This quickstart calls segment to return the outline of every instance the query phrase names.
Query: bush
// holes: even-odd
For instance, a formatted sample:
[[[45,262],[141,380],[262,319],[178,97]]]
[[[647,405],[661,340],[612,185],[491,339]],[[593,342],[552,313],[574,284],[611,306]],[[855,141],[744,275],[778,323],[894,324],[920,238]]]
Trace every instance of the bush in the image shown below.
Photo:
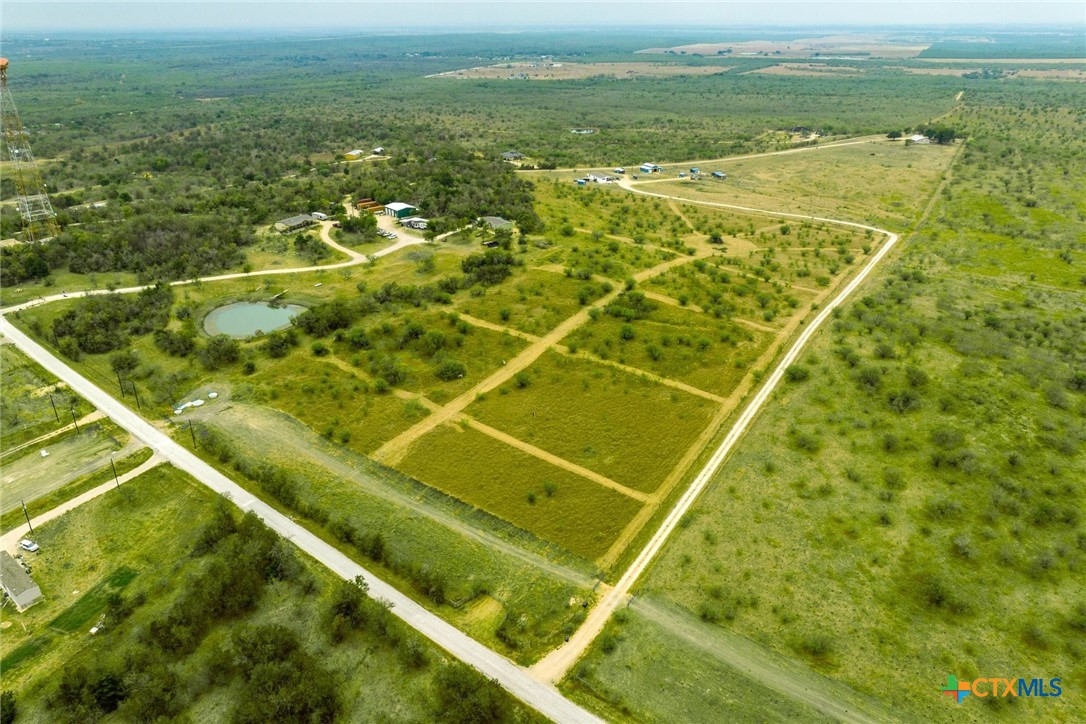
[[[463,363],[452,359],[446,359],[436,369],[435,374],[438,378],[444,381],[451,381],[463,377],[466,373],[466,368]]]
[[[785,369],[785,378],[790,382],[800,382],[809,379],[810,373],[808,368],[794,363]]]

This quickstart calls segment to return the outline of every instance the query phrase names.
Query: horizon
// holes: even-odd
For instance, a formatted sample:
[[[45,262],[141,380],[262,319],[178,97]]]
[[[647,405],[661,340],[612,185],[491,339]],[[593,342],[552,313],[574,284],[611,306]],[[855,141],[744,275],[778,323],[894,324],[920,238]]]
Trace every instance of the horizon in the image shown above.
[[[896,2],[824,2],[784,1],[703,3],[686,0],[663,0],[574,2],[570,0],[483,2],[428,1],[388,3],[304,1],[269,3],[241,2],[61,2],[9,0],[0,7],[0,32],[5,36],[33,33],[72,34],[213,34],[246,33],[427,34],[478,32],[617,31],[716,31],[769,30],[778,32],[822,30],[857,30],[941,32],[977,29],[985,32],[1050,31],[1065,34],[1086,31],[1086,15],[1081,2],[1056,0],[1024,4],[1009,2],[914,2],[905,6]],[[575,5],[577,23],[554,22]],[[610,21],[621,7],[622,23]],[[201,10],[209,11],[203,18],[193,19]],[[376,7],[393,11],[375,14]]]

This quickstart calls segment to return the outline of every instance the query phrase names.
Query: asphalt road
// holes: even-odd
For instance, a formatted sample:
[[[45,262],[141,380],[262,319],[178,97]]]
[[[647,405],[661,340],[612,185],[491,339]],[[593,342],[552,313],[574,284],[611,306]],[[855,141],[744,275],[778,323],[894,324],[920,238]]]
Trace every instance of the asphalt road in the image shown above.
[[[333,547],[240,487],[68,366],[11,324],[6,318],[0,317],[0,331],[28,356],[85,398],[135,437],[141,439],[159,455],[214,491],[226,496],[243,510],[254,512],[272,529],[344,579],[353,579],[360,576],[368,583],[371,597],[390,603],[394,614],[449,653],[493,679],[515,696],[556,722],[598,722],[598,718],[563,697],[554,686],[533,679],[526,670],[471,638],[369,572]]]

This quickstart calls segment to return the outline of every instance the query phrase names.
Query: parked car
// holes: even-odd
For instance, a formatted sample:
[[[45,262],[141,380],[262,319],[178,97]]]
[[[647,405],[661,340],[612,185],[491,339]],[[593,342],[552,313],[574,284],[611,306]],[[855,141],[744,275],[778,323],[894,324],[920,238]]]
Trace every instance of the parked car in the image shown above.
[[[27,551],[32,552],[37,552],[40,548],[37,544],[32,541],[27,539],[22,539],[19,543],[20,548]]]

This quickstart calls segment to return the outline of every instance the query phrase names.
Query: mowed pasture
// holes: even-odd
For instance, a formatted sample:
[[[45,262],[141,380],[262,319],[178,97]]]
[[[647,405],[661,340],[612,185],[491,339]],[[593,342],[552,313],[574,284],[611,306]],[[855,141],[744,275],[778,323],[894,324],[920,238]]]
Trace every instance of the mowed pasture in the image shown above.
[[[477,399],[467,410],[468,415],[526,442],[603,475],[627,487],[647,493],[655,491],[711,419],[717,407],[713,402],[622,370],[548,351],[520,377]]]
[[[727,172],[726,181],[707,177],[640,184],[639,188],[650,192],[759,209],[827,217],[896,228],[919,215],[954,154],[955,145],[904,145],[902,141],[876,140],[871,142],[811,149],[798,152],[719,162],[702,170]]]
[[[414,443],[399,467],[408,474],[453,496],[491,512],[546,540],[554,542],[586,558],[595,559],[606,551],[641,507],[638,501],[518,449],[464,424],[440,426]]]

